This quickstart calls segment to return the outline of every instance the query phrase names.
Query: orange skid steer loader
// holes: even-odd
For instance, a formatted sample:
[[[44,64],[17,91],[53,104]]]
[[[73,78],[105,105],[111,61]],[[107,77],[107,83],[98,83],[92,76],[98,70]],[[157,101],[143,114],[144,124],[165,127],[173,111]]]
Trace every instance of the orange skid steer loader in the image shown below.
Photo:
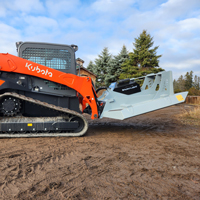
[[[172,72],[161,72],[157,74],[150,74],[144,77],[138,79],[145,79],[142,87],[133,79],[122,80],[111,84],[103,94],[98,98],[94,87],[90,77],[82,77],[76,75],[76,68],[75,53],[79,48],[75,45],[64,45],[44,43],[22,42],[17,42],[18,57],[7,53],[0,54],[0,137],[28,137],[51,136],[80,136],[85,134],[88,128],[87,120],[83,117],[82,113],[86,113],[90,114],[92,119],[107,117],[121,120],[176,104],[184,102],[188,92],[176,94],[173,93]],[[82,104],[82,110],[79,109],[79,104]]]

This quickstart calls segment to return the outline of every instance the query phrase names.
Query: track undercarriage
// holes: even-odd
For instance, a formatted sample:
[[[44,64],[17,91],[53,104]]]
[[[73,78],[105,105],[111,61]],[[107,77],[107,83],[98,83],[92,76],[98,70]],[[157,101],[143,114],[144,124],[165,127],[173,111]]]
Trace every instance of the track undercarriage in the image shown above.
[[[0,96],[1,107],[1,111],[4,116],[0,120],[0,137],[28,137],[51,136],[79,136],[84,135],[88,128],[88,124],[86,119],[79,113],[70,109],[57,106],[28,97],[16,93],[10,92],[6,92]],[[54,117],[27,117],[23,116],[20,112],[21,106],[24,102],[28,102],[34,105],[34,104],[59,113],[59,115]]]

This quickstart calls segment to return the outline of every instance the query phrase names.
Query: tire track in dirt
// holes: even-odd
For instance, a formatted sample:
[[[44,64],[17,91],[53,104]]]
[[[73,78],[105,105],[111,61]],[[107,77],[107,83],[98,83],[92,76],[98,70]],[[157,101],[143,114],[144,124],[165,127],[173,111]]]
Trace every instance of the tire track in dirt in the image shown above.
[[[53,151],[52,153],[45,155],[41,156],[43,157],[38,158],[38,153],[33,153],[33,154],[29,156],[24,156],[26,155],[21,153],[23,152],[18,152],[18,154],[11,152],[3,155],[2,156],[1,158],[4,158],[11,159],[11,161],[8,161],[8,165],[2,169],[3,174],[5,178],[1,184],[1,191],[4,191],[3,192],[2,196],[5,192],[8,192],[8,189],[12,186],[10,185],[15,185],[16,181],[28,179],[32,180],[36,178],[38,173],[38,175],[42,178],[46,176],[45,170],[46,171],[47,171],[51,169],[51,168],[56,170],[55,165],[66,158],[66,156],[68,156],[71,154],[67,154],[63,152],[57,151],[59,152]],[[14,191],[19,191],[17,190],[13,190],[12,188],[12,191],[10,195],[12,196],[14,195]],[[40,151],[39,154],[41,153]]]
[[[171,113],[178,113],[180,107],[175,107],[175,111],[171,108],[159,111],[120,122],[106,119],[98,121],[90,122],[90,127],[88,132],[85,137],[77,138],[66,138],[0,139],[0,199],[71,199],[181,199],[199,199],[200,172],[200,148],[199,144],[200,140],[200,127],[191,127],[181,126],[171,117]]]

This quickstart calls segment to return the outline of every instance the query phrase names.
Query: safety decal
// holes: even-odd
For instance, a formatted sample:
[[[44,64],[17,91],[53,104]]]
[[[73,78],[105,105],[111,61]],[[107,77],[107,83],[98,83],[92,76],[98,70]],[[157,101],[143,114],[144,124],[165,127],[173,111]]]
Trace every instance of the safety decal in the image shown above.
[[[177,100],[180,101],[184,101],[184,99],[182,95],[176,95]]]

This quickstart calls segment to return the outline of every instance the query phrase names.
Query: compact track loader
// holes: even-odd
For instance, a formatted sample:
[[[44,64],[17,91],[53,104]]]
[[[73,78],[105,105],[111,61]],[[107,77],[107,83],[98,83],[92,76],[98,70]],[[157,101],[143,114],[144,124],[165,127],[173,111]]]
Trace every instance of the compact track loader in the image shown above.
[[[86,113],[90,114],[92,119],[105,117],[124,120],[124,119],[159,109],[176,104],[184,102],[188,92],[176,94],[173,93],[172,72],[162,72],[155,74],[150,74],[144,77],[137,78],[140,80],[143,79],[143,85],[141,88],[135,79],[125,79],[112,84],[98,99],[97,94],[90,77],[82,77],[76,75],[76,68],[75,53],[79,48],[75,45],[64,45],[44,43],[22,42],[16,43],[18,53],[18,57],[7,53],[0,53],[0,137],[28,137],[51,136],[79,136],[84,135],[88,128],[88,123],[81,113]],[[80,103],[83,111],[80,111],[79,105]]]

